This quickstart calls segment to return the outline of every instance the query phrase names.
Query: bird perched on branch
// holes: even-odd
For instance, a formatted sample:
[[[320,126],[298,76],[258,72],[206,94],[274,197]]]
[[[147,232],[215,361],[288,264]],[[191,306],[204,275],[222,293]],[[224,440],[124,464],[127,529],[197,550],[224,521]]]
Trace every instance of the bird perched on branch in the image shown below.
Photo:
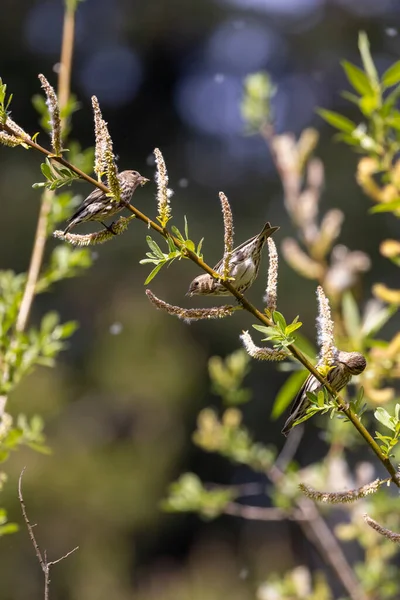
[[[357,375],[364,371],[366,367],[366,359],[360,352],[353,352],[337,351],[332,367],[325,378],[337,393],[346,386],[350,381],[353,375]],[[307,392],[311,392],[317,395],[319,391],[323,389],[323,385],[314,375],[310,374],[304,383],[293,402],[289,416],[281,432],[287,437],[294,424],[294,423],[306,415],[307,410],[311,403],[307,396]]]
[[[233,250],[229,263],[229,276],[235,279],[230,282],[239,292],[244,293],[253,283],[257,277],[260,264],[262,250],[267,240],[279,227],[272,227],[268,221],[261,232],[257,235],[243,243]],[[204,274],[195,278],[191,283],[187,294],[188,296],[199,295],[208,295],[221,296],[230,294],[229,290],[224,287],[220,281],[208,274]],[[213,269],[223,277],[224,266],[222,258]]]
[[[131,170],[125,170],[118,174],[120,186],[120,200],[114,200],[99,188],[94,189],[68,221],[68,225],[62,234],[66,235],[73,228],[80,223],[88,221],[100,221],[108,230],[109,228],[103,222],[104,219],[115,214],[121,210],[129,203],[134,192],[139,185],[142,186],[150,180],[140,175],[137,171]]]

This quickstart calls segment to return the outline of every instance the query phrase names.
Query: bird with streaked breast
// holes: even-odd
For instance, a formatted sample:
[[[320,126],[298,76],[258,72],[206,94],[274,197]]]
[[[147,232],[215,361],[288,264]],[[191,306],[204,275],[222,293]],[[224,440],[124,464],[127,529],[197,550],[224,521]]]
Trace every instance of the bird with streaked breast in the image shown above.
[[[229,276],[235,279],[229,282],[239,292],[244,293],[253,283],[257,277],[260,265],[262,251],[267,239],[280,227],[274,226],[267,222],[260,233],[243,243],[233,250],[229,263]],[[230,295],[230,292],[224,287],[220,281],[214,278],[209,274],[204,274],[197,277],[191,282],[187,294],[188,296],[201,295],[206,295],[221,296]],[[213,269],[223,277],[224,266],[222,258]]]

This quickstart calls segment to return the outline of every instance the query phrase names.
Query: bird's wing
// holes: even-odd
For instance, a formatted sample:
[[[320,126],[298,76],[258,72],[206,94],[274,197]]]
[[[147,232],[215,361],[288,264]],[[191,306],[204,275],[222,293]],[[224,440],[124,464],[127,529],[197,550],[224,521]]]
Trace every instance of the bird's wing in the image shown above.
[[[95,188],[85,199],[75,212],[66,222],[70,222],[74,219],[79,216],[84,209],[93,202],[100,199],[100,198],[104,193],[101,189],[97,188]]]
[[[263,234],[267,231],[272,230],[270,234],[270,235],[280,228],[276,226],[272,227],[270,223],[271,222],[266,222],[261,232],[258,234],[247,240],[241,244],[237,247],[233,249],[232,254],[232,255],[240,250],[249,244],[250,244],[258,238],[263,236]],[[223,258],[214,266],[214,271],[218,271],[218,269],[222,266],[223,262]]]

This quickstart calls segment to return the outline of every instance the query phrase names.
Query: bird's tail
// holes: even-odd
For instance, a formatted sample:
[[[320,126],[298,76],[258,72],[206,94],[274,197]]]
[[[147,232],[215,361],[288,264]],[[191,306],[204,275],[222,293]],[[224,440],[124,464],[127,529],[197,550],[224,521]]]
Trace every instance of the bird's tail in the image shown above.
[[[263,228],[259,235],[259,238],[267,240],[266,239],[269,237],[275,232],[281,228],[278,226],[271,226],[270,222],[266,222],[266,223]]]
[[[71,229],[77,224],[78,220],[79,219],[70,219],[68,220],[68,224],[67,226],[63,232],[63,235],[65,235],[70,232]]]

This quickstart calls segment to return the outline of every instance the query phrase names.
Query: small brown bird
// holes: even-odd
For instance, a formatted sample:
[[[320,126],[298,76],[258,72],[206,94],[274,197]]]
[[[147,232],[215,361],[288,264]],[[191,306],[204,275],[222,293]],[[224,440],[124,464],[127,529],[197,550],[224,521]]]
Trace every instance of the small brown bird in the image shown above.
[[[346,386],[350,381],[353,375],[357,375],[364,371],[366,367],[366,359],[361,353],[353,352],[337,351],[333,367],[328,373],[326,378],[337,393]],[[293,402],[289,416],[281,432],[287,437],[295,422],[305,416],[307,410],[311,403],[306,393],[311,392],[317,394],[324,386],[314,376],[310,374],[304,383]]]
[[[235,278],[231,283],[239,292],[244,293],[253,283],[257,277],[259,269],[262,250],[267,240],[279,227],[272,227],[268,221],[261,232],[257,235],[243,243],[232,251],[232,255],[229,265],[229,276]],[[204,274],[197,277],[191,282],[187,294],[188,296],[199,295],[229,295],[230,293],[221,283],[208,274]],[[223,259],[221,259],[213,269],[223,276]]]
[[[142,176],[137,171],[129,170],[125,170],[118,174],[121,190],[121,197],[120,201],[114,201],[101,190],[98,188],[94,189],[68,221],[68,225],[64,231],[64,236],[73,228],[80,223],[88,221],[100,221],[108,230],[109,228],[103,222],[104,219],[115,214],[124,208],[126,203],[130,202],[131,197],[138,186],[142,186],[150,180]]]

